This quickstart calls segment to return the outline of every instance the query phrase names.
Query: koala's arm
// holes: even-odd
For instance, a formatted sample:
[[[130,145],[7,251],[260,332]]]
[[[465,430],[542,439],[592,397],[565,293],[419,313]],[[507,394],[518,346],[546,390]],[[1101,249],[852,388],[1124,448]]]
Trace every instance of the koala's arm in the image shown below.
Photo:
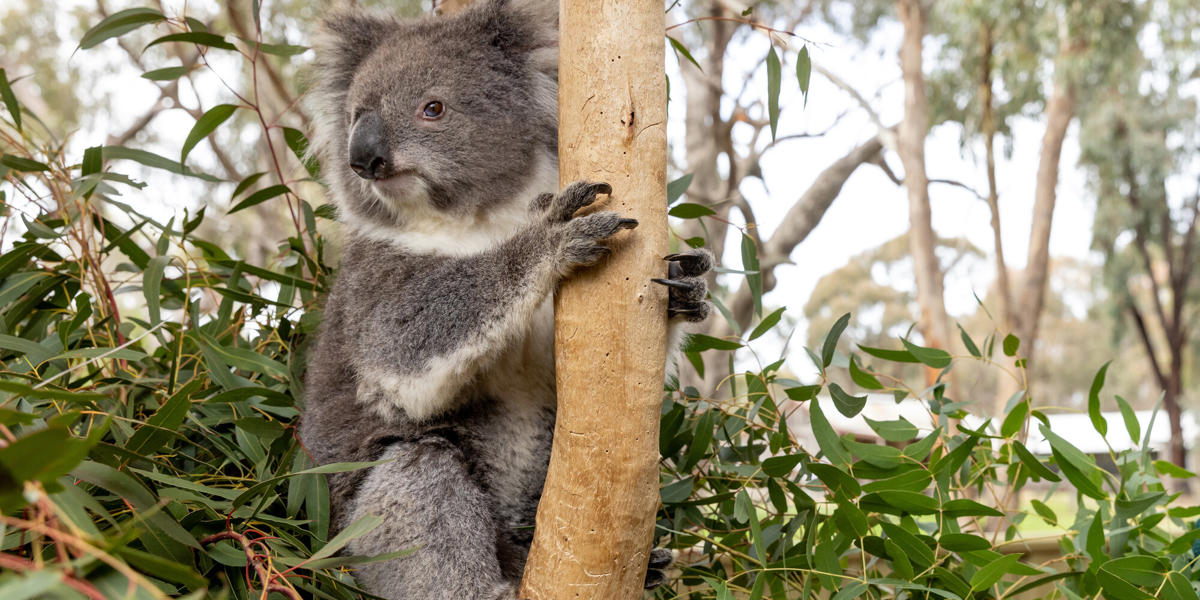
[[[373,394],[404,409],[410,418],[421,420],[443,412],[465,385],[514,341],[526,332],[537,311],[561,278],[578,266],[593,263],[609,251],[600,242],[637,223],[609,211],[573,218],[576,210],[593,202],[597,194],[611,191],[607,185],[578,182],[557,196],[543,195],[533,202],[531,225],[500,246],[476,255],[461,257],[424,257],[425,263],[393,291],[378,290],[382,299],[370,308],[357,334],[360,393]]]

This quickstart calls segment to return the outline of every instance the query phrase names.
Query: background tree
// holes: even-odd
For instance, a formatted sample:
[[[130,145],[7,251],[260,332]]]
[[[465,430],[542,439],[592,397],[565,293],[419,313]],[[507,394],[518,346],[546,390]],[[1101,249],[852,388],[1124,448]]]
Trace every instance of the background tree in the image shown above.
[[[1193,76],[1168,52],[1156,62],[1133,51],[1113,69],[1121,76],[1103,89],[1088,106],[1080,142],[1084,146],[1083,160],[1090,168],[1091,182],[1098,199],[1093,243],[1106,257],[1105,279],[1115,304],[1130,320],[1162,396],[1172,429],[1171,460],[1180,466],[1186,465],[1181,406],[1185,376],[1191,369],[1189,354],[1195,339],[1191,324],[1196,317],[1196,285],[1194,271],[1197,220],[1200,216],[1200,173],[1196,159],[1200,130],[1195,99],[1180,96],[1180,87]],[[1147,86],[1137,73],[1155,72],[1162,81]],[[1174,31],[1164,27],[1163,40],[1170,45]]]

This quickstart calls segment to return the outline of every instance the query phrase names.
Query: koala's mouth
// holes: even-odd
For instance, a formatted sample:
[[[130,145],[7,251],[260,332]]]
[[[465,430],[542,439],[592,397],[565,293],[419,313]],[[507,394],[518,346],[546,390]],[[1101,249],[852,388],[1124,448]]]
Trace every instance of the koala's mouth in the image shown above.
[[[389,200],[405,200],[427,195],[428,187],[426,181],[416,169],[405,169],[390,173],[384,177],[372,180],[370,185],[375,193]]]

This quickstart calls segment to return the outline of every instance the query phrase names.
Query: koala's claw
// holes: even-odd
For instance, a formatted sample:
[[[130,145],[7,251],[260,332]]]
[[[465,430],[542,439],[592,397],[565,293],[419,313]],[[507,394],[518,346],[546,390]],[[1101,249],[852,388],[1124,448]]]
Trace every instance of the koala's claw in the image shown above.
[[[658,587],[666,583],[667,579],[665,569],[671,565],[674,559],[673,554],[670,550],[663,548],[651,550],[649,562],[644,585],[644,589],[650,590]]]
[[[684,253],[677,253],[666,256],[664,260],[670,261],[668,276],[672,279],[682,277],[695,277],[704,275],[713,268],[713,257],[709,251],[702,249],[694,249]]]
[[[668,255],[665,259],[670,261],[667,278],[654,278],[654,282],[668,287],[669,292],[668,305],[668,318],[680,318],[692,322],[704,321],[710,315],[711,307],[705,300],[707,292],[707,283],[703,276],[713,267],[712,253],[702,249],[694,249],[687,252]]]
[[[602,194],[611,194],[612,188],[610,184],[602,182],[596,182],[576,181],[568,186],[556,196],[548,199],[542,196],[535,200],[535,206],[542,205],[549,210],[549,216],[553,221],[565,222],[571,219],[578,210],[595,202],[597,195]]]

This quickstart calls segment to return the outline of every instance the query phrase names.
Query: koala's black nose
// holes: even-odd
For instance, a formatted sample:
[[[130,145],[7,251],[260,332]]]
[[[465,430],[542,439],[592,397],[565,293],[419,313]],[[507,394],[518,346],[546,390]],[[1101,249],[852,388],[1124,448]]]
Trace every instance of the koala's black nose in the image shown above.
[[[349,144],[349,160],[350,166],[355,173],[364,179],[371,180],[385,178],[390,168],[389,152],[386,146],[383,118],[376,111],[369,111],[360,116],[351,133]]]

